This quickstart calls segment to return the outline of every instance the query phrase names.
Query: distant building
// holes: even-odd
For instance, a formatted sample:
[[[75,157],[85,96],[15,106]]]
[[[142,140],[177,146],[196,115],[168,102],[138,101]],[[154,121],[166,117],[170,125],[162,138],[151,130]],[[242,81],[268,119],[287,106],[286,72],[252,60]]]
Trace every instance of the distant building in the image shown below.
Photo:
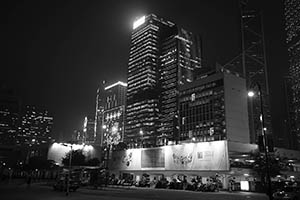
[[[285,8],[284,12],[286,21],[285,26],[285,30],[287,31],[287,35],[286,42],[288,47],[289,61],[289,75],[288,86],[290,87],[288,95],[289,102],[288,103],[289,107],[288,109],[290,120],[288,124],[290,125],[290,135],[292,135],[292,140],[297,140],[297,144],[292,147],[299,149],[300,147],[299,143],[300,139],[300,16],[299,18],[300,12],[300,4],[299,0],[285,0]],[[296,137],[293,136],[296,135]]]
[[[85,136],[84,135],[83,130],[74,130],[73,134],[72,135],[72,142],[76,143],[77,144],[83,144],[85,140]]]
[[[127,83],[119,81],[110,85],[102,85],[97,91],[97,105],[95,123],[96,123],[95,128],[99,142],[101,146],[106,146],[113,143],[116,144],[124,140],[124,135],[125,111]]]
[[[131,40],[131,44],[128,67],[128,82],[127,97],[126,116],[125,135],[124,140],[128,143],[130,147],[137,147],[143,140],[143,146],[148,147],[162,145],[167,139],[172,140],[174,137],[174,118],[177,113],[178,104],[177,101],[179,85],[193,80],[194,71],[201,66],[200,58],[201,54],[201,46],[200,39],[191,33],[178,27],[173,23],[158,17],[153,14],[141,17],[134,22]]]
[[[95,121],[95,124],[94,129],[96,136],[96,142],[94,142],[98,145],[102,145],[103,141],[103,133],[104,135],[103,128],[103,123],[104,105],[104,86],[105,82],[104,81],[98,89],[97,88],[96,103]]]
[[[28,105],[23,108],[21,122],[19,129],[19,133],[16,142],[21,145],[27,145],[34,146],[38,145],[49,144],[52,140],[51,134],[53,123],[53,117],[49,114],[47,110],[45,110],[39,109],[34,106],[33,106]]]
[[[94,144],[96,141],[95,124],[95,118],[91,116],[88,116],[84,118],[83,131],[83,142],[87,144]]]
[[[124,135],[125,112],[125,110],[127,84],[119,81],[111,85],[109,85],[105,87],[104,98],[104,104],[103,127],[104,133],[103,137],[103,141],[104,145],[111,144],[116,144],[124,140]]]
[[[16,143],[16,139],[18,134],[18,130],[20,117],[20,110],[19,99],[12,93],[14,92],[5,88],[0,88],[0,144],[7,145],[13,145]]]
[[[206,76],[193,82],[180,87],[179,107],[179,135],[176,141],[203,142],[222,140],[227,140],[235,142],[250,143],[247,104],[247,96],[246,83],[245,79],[226,72],[218,72],[213,74]]]
[[[258,83],[261,87],[263,100],[263,106],[265,127],[267,128],[266,132],[270,137],[273,133],[271,119],[271,112],[269,95],[268,72],[266,57],[263,25],[262,14],[261,10],[257,8],[253,1],[243,0],[239,0],[240,12],[241,34],[241,53],[229,62],[224,65],[223,67],[233,72],[236,72],[246,79],[247,87],[248,90],[257,90],[256,84]],[[259,98],[249,98],[248,101],[249,125],[250,131],[250,143],[258,143],[257,136],[261,131],[260,112],[260,103]],[[280,142],[282,135],[274,136],[274,141],[276,144]]]

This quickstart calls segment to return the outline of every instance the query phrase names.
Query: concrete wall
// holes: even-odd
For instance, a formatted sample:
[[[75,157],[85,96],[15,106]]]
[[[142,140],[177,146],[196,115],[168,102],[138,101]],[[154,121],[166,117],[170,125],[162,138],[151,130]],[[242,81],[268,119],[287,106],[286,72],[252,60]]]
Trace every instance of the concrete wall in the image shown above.
[[[225,115],[226,123],[227,137],[229,141],[233,141],[245,143],[250,143],[249,128],[248,116],[247,97],[246,82],[243,78],[230,74],[224,73],[224,78],[225,100]]]

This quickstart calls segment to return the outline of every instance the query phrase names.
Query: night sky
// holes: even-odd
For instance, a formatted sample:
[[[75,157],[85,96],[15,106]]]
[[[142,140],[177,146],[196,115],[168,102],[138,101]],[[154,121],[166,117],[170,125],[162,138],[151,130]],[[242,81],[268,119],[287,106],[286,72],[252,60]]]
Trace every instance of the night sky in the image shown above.
[[[22,99],[23,104],[32,104],[49,110],[54,117],[54,128],[53,133],[56,138],[60,135],[64,135],[67,140],[74,129],[81,129],[85,115],[94,115],[95,107],[96,89],[104,79],[110,84],[118,80],[126,81],[132,23],[136,18],[146,14],[153,13],[165,19],[169,20],[190,31],[201,35],[203,42],[203,54],[205,61],[213,65],[217,63],[224,64],[240,53],[239,9],[237,0],[226,1],[222,0],[171,0],[101,1],[11,1],[2,8],[5,16],[1,28],[1,44],[3,57],[1,66],[0,81],[6,84],[8,88],[13,88]],[[264,19],[267,59],[271,90],[271,97],[274,131],[280,133],[283,129],[282,122],[285,116],[282,76],[287,72],[288,67],[284,28],[283,5],[281,1],[269,1],[265,0],[259,5],[264,13]]]

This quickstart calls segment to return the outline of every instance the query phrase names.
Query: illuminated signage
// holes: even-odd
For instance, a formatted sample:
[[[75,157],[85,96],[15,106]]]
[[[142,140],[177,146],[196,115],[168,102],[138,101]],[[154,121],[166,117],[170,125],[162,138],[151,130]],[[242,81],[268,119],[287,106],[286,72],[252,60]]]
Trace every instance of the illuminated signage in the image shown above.
[[[62,158],[64,158],[65,157],[67,153],[71,151],[71,149],[76,151],[77,150],[82,150],[83,154],[88,157],[92,157],[90,158],[96,157],[96,152],[93,146],[89,145],[81,144],[61,143],[54,143],[49,147],[47,159],[52,160],[53,160],[60,165],[62,164]]]
[[[240,184],[240,189],[244,191],[249,191],[249,182],[247,181],[241,181]]]
[[[133,29],[135,29],[141,25],[145,22],[145,16],[144,16],[140,18],[133,23]]]

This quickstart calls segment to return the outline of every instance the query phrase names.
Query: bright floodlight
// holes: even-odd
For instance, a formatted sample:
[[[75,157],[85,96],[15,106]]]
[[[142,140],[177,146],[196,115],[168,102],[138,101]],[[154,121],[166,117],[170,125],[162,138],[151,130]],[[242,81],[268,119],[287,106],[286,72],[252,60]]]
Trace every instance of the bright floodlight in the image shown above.
[[[256,94],[252,91],[249,91],[248,94],[249,97],[252,97]]]

